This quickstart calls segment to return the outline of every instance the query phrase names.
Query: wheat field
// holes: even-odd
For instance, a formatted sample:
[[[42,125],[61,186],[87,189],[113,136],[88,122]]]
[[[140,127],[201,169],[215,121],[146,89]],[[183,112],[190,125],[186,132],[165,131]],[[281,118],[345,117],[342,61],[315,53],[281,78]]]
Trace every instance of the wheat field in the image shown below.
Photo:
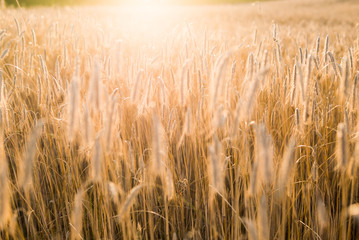
[[[359,73],[359,3],[326,1],[283,1],[219,6],[67,7],[1,8],[0,16],[0,239],[350,239],[359,239],[359,118]]]

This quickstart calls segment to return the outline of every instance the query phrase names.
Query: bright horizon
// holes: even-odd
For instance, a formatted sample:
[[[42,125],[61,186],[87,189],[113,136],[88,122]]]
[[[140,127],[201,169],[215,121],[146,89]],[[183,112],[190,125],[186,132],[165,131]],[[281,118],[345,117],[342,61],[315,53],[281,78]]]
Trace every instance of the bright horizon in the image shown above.
[[[145,6],[168,5],[188,5],[225,4],[243,3],[254,2],[262,2],[268,0],[259,0],[255,1],[251,0],[0,0],[0,2],[4,2],[8,5],[17,6],[18,4],[23,7],[35,5],[38,6],[42,5],[46,6],[53,5],[77,5],[79,4],[84,5],[88,4],[93,5],[99,5],[103,4],[105,5],[109,4],[122,5],[141,5]]]

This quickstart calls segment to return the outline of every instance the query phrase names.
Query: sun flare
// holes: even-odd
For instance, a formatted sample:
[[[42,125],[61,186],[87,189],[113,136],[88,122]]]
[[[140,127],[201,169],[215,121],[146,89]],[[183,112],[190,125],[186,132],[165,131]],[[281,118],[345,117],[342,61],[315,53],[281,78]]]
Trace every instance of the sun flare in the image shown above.
[[[171,0],[164,1],[166,0],[136,0],[130,1],[132,0],[127,0],[127,4],[128,3],[132,5],[143,6],[154,6],[167,5],[173,3],[175,2]]]

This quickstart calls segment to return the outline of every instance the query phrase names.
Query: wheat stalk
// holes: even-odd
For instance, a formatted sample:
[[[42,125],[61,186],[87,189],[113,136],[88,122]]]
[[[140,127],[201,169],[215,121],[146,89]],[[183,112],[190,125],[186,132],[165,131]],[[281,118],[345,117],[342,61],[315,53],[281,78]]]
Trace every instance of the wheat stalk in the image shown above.
[[[273,24],[273,39],[274,41],[278,41],[277,36],[277,24]]]
[[[216,68],[215,74],[211,82],[211,99],[210,101],[211,105],[211,109],[216,109],[217,104],[219,96],[222,96],[224,86],[223,85],[225,75],[225,71],[229,58],[230,54],[228,53],[227,53],[218,60],[218,64]]]
[[[77,130],[78,124],[78,113],[80,101],[81,101],[80,96],[79,84],[78,80],[79,76],[79,71],[77,63],[76,66],[75,73],[73,76],[68,92],[68,103],[67,109],[68,109],[67,113],[68,121],[68,136],[71,142],[74,138]]]
[[[2,52],[0,56],[0,60],[5,58],[7,55],[9,51],[9,47],[7,48]]]
[[[81,235],[82,233],[82,225],[83,225],[82,221],[82,217],[83,213],[82,206],[84,191],[81,189],[76,193],[74,201],[74,206],[71,215],[71,221],[70,226],[72,227],[71,230],[71,239],[83,239]]]
[[[140,86],[144,72],[143,70],[140,70],[137,75],[136,81],[131,93],[131,99],[133,103],[136,103],[138,100],[138,93],[140,89]]]
[[[157,176],[163,177],[165,172],[165,164],[167,157],[167,142],[165,138],[165,133],[162,125],[157,115],[153,113],[152,130],[152,147],[151,168],[151,172],[155,178]]]
[[[37,142],[43,130],[43,123],[40,119],[32,130],[30,136],[28,137],[23,157],[23,160],[20,166],[20,174],[19,179],[20,187],[26,190],[28,190],[31,185],[32,187],[33,181],[33,169],[34,161],[36,156],[37,148],[36,149]]]
[[[328,51],[327,54],[330,58],[330,60],[332,64],[332,66],[336,76],[339,76],[337,69],[337,67],[335,59],[332,53]]]
[[[348,151],[347,146],[348,148],[347,141],[346,137],[347,139],[346,127],[344,123],[339,123],[337,128],[336,147],[336,152],[335,150],[337,163],[337,168],[341,169],[345,169],[348,162]]]
[[[320,44],[320,36],[318,36],[316,42],[316,49],[315,54],[316,52],[315,58],[318,59],[319,59]]]
[[[122,220],[128,212],[134,203],[135,200],[140,191],[144,186],[143,184],[140,184],[135,187],[131,189],[131,190],[127,196],[125,201],[122,205],[122,206],[119,211],[119,214],[115,217],[118,217],[119,220]]]
[[[353,57],[352,49],[348,47],[349,60],[351,72],[352,71],[354,70],[354,66]]]
[[[190,64],[190,60],[187,59],[184,63],[182,69],[181,77],[180,98],[180,102],[182,106],[186,103],[185,102],[187,94],[188,89],[185,83],[186,83],[185,78],[188,77],[186,73],[187,73],[188,69],[188,65]]]
[[[307,59],[307,64],[306,75],[304,83],[304,93],[306,103],[308,99],[307,97],[309,96],[309,91],[311,90],[309,86],[310,85],[310,81],[312,69],[312,64],[311,66],[313,58],[310,54]]]
[[[303,80],[303,75],[301,65],[297,60],[296,67],[297,73],[299,77],[299,81],[300,91],[301,95],[300,93],[300,98],[298,98],[301,104],[305,103],[305,87],[306,89],[304,78]]]
[[[5,151],[4,139],[3,135],[4,135],[3,127],[1,123],[0,130],[0,186],[1,184],[0,193],[0,229],[5,229],[6,224],[9,222],[11,215],[11,201],[10,203],[11,193],[9,184],[8,171],[8,162]]]
[[[99,63],[96,59],[93,64],[93,71],[90,80],[90,87],[89,92],[88,101],[91,107],[89,109],[100,110],[101,106],[101,94],[100,90],[101,72],[101,68]]]
[[[112,144],[112,139],[114,123],[114,119],[116,111],[116,108],[118,100],[116,93],[118,89],[116,89],[111,95],[109,107],[108,112],[106,118],[105,133],[106,149],[107,151],[111,150]]]
[[[258,205],[257,224],[257,229],[259,230],[258,239],[267,240],[271,239],[270,238],[270,226],[268,217],[267,204],[267,200],[264,194],[260,199],[259,206]]]
[[[252,170],[250,176],[250,182],[248,190],[248,196],[253,196],[257,195],[257,194],[259,190],[260,183],[259,166],[259,162],[256,161],[253,165]]]
[[[235,112],[235,114],[233,122],[231,131],[230,138],[234,138],[236,136],[238,129],[239,124],[241,119],[241,111],[242,113],[241,107],[243,107],[243,105],[241,99],[239,99],[236,105]]]
[[[246,83],[247,85],[247,83],[252,81],[254,69],[253,67],[254,57],[252,53],[249,53],[247,60],[246,69],[246,74],[243,82],[242,84],[244,87]]]
[[[357,90],[356,90],[358,83],[359,77],[359,73],[357,73],[354,78],[353,82],[352,95],[352,108],[354,109],[356,106],[356,96]]]
[[[296,91],[297,87],[296,88],[297,82],[297,68],[296,63],[293,68],[292,86],[291,95],[291,103],[293,106],[295,99],[296,95]]]
[[[82,116],[83,122],[83,132],[84,140],[87,145],[90,143],[91,137],[92,136],[91,121],[90,116],[87,104],[86,102],[84,105],[83,118]]]
[[[253,220],[247,219],[246,218],[245,223],[246,227],[248,231],[248,239],[251,240],[258,240],[260,239],[258,235],[258,228],[256,224]]]
[[[101,146],[100,139],[98,136],[95,141],[92,158],[91,164],[92,162],[92,179],[96,182],[98,182],[102,180],[102,150]]]
[[[262,80],[265,76],[266,74],[269,70],[270,69],[266,68],[260,71],[252,82],[247,92],[245,100],[245,103],[241,110],[240,119],[241,120],[248,119],[246,120],[250,119],[255,104],[256,96]]]
[[[347,98],[348,92],[349,73],[349,65],[348,61],[346,57],[344,57],[343,60],[344,70],[342,74],[340,85],[340,89],[339,90],[340,92],[339,95],[342,103]]]
[[[286,149],[283,155],[282,163],[281,163],[278,174],[277,183],[278,192],[277,193],[277,197],[282,198],[285,192],[286,187],[288,183],[288,179],[291,174],[293,171],[295,152],[295,139],[292,137],[289,141]]]
[[[173,176],[170,169],[167,166],[166,171],[166,179],[165,183],[166,187],[166,196],[168,200],[170,200],[174,198],[176,193],[175,194],[175,189],[174,185]]]
[[[316,210],[317,208],[316,214],[317,212],[317,217],[320,229],[321,229],[321,231],[325,230],[329,225],[329,220],[328,222],[329,217],[327,212],[326,207],[322,199],[318,199],[316,205]]]
[[[214,195],[218,192],[222,194],[224,193],[224,185],[225,169],[224,160],[222,154],[222,143],[221,143],[216,135],[214,135],[212,145],[208,146],[209,155],[208,160],[208,169],[209,183],[211,188],[210,195],[210,200],[213,200]]]
[[[256,160],[259,164],[259,176],[261,180],[264,184],[269,184],[271,181],[273,177],[273,149],[271,135],[267,134],[265,126],[261,123],[256,129]]]

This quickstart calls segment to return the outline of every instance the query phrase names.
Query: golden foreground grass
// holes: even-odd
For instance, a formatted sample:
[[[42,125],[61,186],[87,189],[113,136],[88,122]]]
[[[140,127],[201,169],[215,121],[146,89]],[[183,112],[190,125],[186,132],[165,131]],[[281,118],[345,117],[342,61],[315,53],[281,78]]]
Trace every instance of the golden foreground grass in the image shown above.
[[[0,103],[1,107],[0,160],[0,239],[288,239],[358,239],[359,194],[358,187],[359,152],[358,91],[359,41],[358,4],[325,2],[313,4],[307,3],[279,2],[233,6],[144,8],[113,8],[109,7],[6,9],[0,11]]]

